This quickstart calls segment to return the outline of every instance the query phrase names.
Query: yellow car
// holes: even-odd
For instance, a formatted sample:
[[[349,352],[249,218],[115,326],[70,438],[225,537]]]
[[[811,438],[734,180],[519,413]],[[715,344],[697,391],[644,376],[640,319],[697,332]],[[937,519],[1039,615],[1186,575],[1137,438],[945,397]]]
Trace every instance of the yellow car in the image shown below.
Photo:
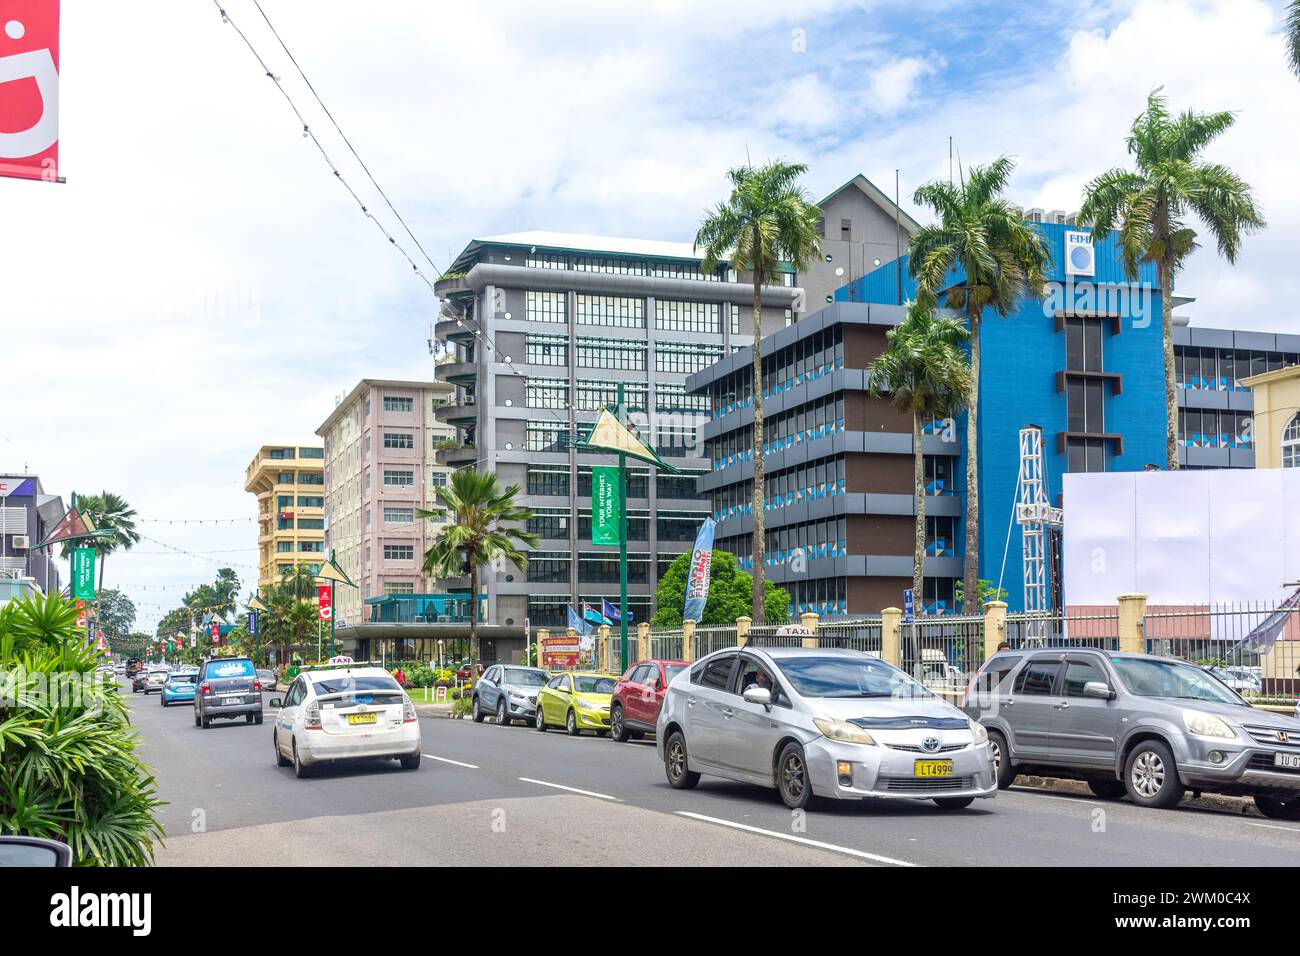
[[[592,730],[602,735],[608,733],[610,724],[610,706],[613,689],[619,677],[612,675],[586,672],[570,673],[566,672],[552,677],[538,694],[535,716],[535,729],[545,732],[549,727],[563,726],[569,735],[577,736],[584,730]]]

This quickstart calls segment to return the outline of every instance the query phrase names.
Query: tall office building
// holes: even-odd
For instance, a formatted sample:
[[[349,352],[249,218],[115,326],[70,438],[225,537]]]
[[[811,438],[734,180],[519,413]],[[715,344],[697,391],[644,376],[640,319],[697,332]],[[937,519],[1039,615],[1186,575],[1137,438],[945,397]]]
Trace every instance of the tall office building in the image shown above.
[[[447,484],[451,469],[435,460],[435,452],[453,439],[456,431],[435,416],[454,390],[449,384],[363,378],[338,404],[316,431],[324,439],[325,513],[327,520],[327,547],[358,588],[340,587],[335,590],[335,620],[340,628],[370,620],[366,602],[386,596],[425,595],[433,590],[434,580],[421,571],[423,556],[446,524],[418,518],[417,510],[439,510],[437,490]]]
[[[317,571],[325,559],[324,482],[324,448],[312,439],[301,442],[270,444],[261,447],[246,469],[245,490],[257,497],[258,507],[259,589],[278,583],[283,572],[301,563]]]

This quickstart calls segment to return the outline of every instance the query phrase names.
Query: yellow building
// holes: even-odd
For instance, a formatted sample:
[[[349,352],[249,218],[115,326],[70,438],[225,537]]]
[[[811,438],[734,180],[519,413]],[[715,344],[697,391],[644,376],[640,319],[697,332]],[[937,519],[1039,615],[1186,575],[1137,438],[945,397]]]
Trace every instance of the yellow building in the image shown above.
[[[1257,468],[1300,467],[1300,364],[1242,379],[1242,383],[1253,390],[1253,433],[1255,452],[1255,464]]]
[[[246,470],[245,490],[255,495],[258,503],[259,589],[279,582],[282,573],[298,564],[308,565],[314,572],[326,560],[324,508],[324,448],[317,438],[297,443],[268,444],[261,447]]]

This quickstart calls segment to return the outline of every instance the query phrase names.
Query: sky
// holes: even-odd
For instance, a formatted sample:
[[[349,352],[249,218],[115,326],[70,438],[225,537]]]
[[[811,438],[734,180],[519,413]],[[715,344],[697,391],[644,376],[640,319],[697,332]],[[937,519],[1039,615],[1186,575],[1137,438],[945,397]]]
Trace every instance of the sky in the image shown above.
[[[1246,241],[1235,267],[1202,248],[1179,280],[1193,325],[1299,331],[1300,274],[1291,263],[1300,240],[1300,82],[1284,66],[1281,0],[1096,0],[1084,7],[1061,0],[986,3],[955,0],[651,0],[634,4],[592,0],[474,4],[261,0],[262,8],[438,269],[475,237],[533,229],[690,241],[705,209],[724,197],[727,167],[777,157],[808,163],[807,190],[818,198],[859,172],[888,189],[898,169],[906,210],[926,221],[907,199],[918,184],[949,175],[949,136],[963,165],[1009,154],[1018,164],[1008,194],[1023,206],[1074,210],[1090,178],[1126,160],[1123,136],[1151,90],[1162,86],[1174,109],[1235,110],[1238,122],[1208,152],[1251,182],[1269,227]],[[262,443],[307,440],[360,377],[433,378],[426,342],[438,302],[335,179],[284,99],[211,0],[63,0],[60,103],[62,184],[0,181],[0,472],[39,474],[48,493],[112,489],[133,503],[148,541],[108,561],[105,580],[134,599],[146,631],[186,592],[229,564],[251,585],[256,580],[255,499],[243,490],[244,470]],[[252,0],[222,0],[229,15],[276,73],[346,180],[381,221],[418,256],[308,92]]]

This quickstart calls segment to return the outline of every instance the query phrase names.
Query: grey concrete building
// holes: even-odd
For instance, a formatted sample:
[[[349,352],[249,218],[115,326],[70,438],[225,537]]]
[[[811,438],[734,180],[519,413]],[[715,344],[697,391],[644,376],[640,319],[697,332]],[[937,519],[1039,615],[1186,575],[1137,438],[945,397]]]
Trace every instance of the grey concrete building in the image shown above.
[[[66,511],[60,496],[45,494],[39,477],[31,475],[0,474],[0,583],[0,603],[7,597],[14,597],[22,590],[38,589],[44,593],[57,593],[62,587],[54,549],[33,550],[56,526]]]

